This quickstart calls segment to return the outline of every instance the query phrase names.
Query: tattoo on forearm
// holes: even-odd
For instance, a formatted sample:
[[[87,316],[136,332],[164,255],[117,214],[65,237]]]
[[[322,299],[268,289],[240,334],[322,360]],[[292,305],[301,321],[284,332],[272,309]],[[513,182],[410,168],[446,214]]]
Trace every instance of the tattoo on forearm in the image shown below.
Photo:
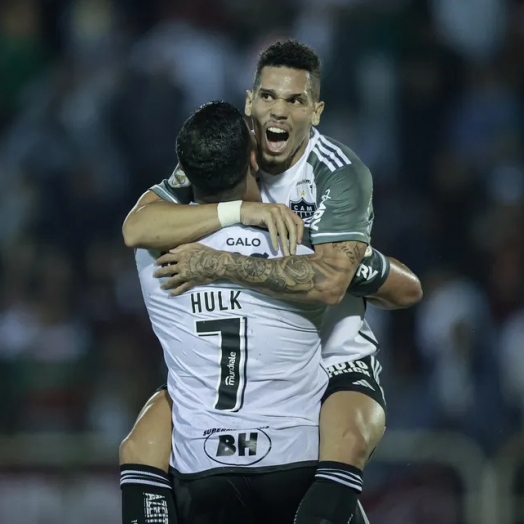
[[[196,256],[191,257],[189,261],[189,276],[209,278],[215,280],[226,279],[240,285],[246,285],[252,288],[259,289],[281,294],[290,293],[306,293],[316,287],[321,286],[327,280],[329,271],[337,270],[328,263],[314,260],[314,256],[291,256],[279,259],[268,260],[260,258],[248,257],[237,254],[218,251],[204,250]]]
[[[261,287],[278,293],[289,292],[307,292],[313,288],[317,280],[322,278],[322,273],[318,271],[312,263],[303,256],[291,256],[275,261],[269,261],[262,259],[239,256],[232,254],[232,263],[228,266],[227,276],[240,283],[247,282],[252,286]]]
[[[190,269],[192,273],[205,275],[206,277],[223,276],[223,273],[227,257],[227,253],[219,251],[208,252],[204,251],[201,256],[190,259]]]
[[[366,244],[359,242],[342,242],[334,245],[334,249],[337,249],[346,255],[349,259],[353,265],[359,264],[362,260],[364,256],[367,246]]]
[[[289,297],[300,299],[301,295],[305,297],[312,290],[322,292],[335,285],[339,276],[348,274],[348,258],[352,266],[358,266],[365,252],[366,245],[358,242],[344,242],[330,245],[329,249],[322,254],[291,256],[269,260],[261,258],[248,257],[234,253],[210,250],[204,250],[189,259],[189,277],[209,279],[215,281],[224,279],[234,283],[284,298]],[[341,258],[340,251],[346,256]]]

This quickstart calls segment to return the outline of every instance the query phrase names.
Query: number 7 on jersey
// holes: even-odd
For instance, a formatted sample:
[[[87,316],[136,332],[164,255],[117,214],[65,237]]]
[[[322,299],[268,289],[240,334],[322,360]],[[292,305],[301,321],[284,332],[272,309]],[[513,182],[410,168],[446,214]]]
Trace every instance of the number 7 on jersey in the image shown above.
[[[216,397],[214,409],[235,412],[240,410],[243,404],[244,395],[246,384],[247,350],[247,338],[246,329],[247,319],[243,317],[232,317],[221,319],[195,322],[196,332],[199,336],[217,336],[219,344],[219,365],[220,371],[218,380]]]

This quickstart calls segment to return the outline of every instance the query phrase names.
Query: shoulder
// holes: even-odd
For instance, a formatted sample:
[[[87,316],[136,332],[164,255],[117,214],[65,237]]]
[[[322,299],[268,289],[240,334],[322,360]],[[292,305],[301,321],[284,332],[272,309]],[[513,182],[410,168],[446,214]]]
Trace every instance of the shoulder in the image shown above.
[[[316,142],[308,158],[308,163],[312,166],[315,179],[318,185],[330,185],[333,183],[351,184],[352,185],[359,184],[372,185],[372,177],[371,173],[367,167],[353,150],[347,146],[325,135],[318,133],[316,137]]]
[[[162,199],[172,203],[189,204],[193,199],[193,193],[192,188],[185,174],[178,164],[170,177],[151,187],[150,190]]]

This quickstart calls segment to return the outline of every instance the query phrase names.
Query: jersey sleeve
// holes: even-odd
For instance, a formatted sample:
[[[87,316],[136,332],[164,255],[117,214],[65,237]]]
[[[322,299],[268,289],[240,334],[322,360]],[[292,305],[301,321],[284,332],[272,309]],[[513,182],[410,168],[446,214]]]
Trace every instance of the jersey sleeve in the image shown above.
[[[164,200],[172,203],[183,204],[190,204],[193,200],[193,193],[192,188],[185,174],[178,164],[169,179],[166,179],[150,188],[155,194]]]
[[[317,209],[312,218],[310,225],[310,238],[313,245],[317,244],[346,241],[359,241],[369,244],[373,220],[372,193],[372,177],[368,168],[362,164],[358,165],[350,164],[340,168],[319,178],[317,185]]]

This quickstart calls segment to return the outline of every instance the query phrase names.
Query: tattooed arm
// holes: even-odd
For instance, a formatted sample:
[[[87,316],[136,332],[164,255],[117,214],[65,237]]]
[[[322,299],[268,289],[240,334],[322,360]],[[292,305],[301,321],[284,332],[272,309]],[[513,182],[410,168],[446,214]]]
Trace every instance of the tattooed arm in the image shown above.
[[[278,298],[303,302],[319,302],[327,304],[336,304],[341,301],[358,266],[363,258],[367,245],[356,241],[315,245],[315,253],[311,255],[298,255],[272,259],[255,258],[212,249],[200,244],[185,245],[163,256],[156,262],[160,265],[177,264],[160,268],[154,275],[158,277],[174,275],[162,285],[166,289],[172,289],[173,295],[179,295],[195,286],[209,283],[219,280],[225,280]]]

